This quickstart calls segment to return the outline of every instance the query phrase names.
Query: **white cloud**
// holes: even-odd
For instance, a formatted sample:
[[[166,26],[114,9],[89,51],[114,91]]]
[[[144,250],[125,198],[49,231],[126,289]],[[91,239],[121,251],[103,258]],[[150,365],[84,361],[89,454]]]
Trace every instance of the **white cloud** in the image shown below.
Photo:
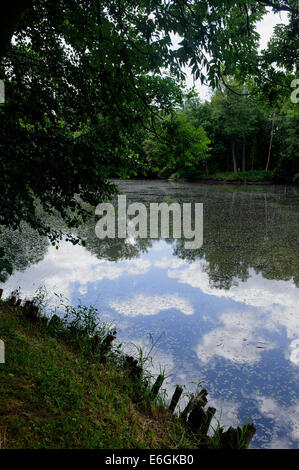
[[[219,424],[225,429],[231,426],[235,427],[245,423],[240,423],[239,417],[239,413],[240,405],[237,401],[224,399],[216,399],[211,396],[208,396],[208,406],[216,408],[216,412],[215,416],[212,420],[211,425],[209,432],[210,435],[213,434],[213,429],[216,430]]]
[[[257,326],[264,326],[265,318],[258,318],[255,314],[245,311],[238,313],[224,313],[219,317],[224,326],[214,329],[202,337],[201,343],[197,346],[196,350],[198,358],[204,363],[209,362],[213,356],[218,356],[236,363],[247,363],[251,364],[259,361],[261,352],[265,350],[273,349],[273,345],[259,337],[255,333]]]
[[[74,283],[80,283],[79,291],[82,295],[87,292],[87,284],[105,279],[114,280],[125,275],[138,275],[145,274],[149,269],[152,263],[148,260],[138,258],[126,261],[120,261],[116,263],[98,259],[86,249],[80,245],[74,246],[68,242],[61,242],[58,252],[54,247],[50,246],[47,253],[42,261],[35,265],[30,266],[25,272],[17,272],[13,274],[5,284],[5,288],[6,292],[10,292],[20,285],[23,288],[21,294],[28,297],[32,296],[40,285],[44,285],[49,292],[54,293],[61,294],[68,299],[72,292],[71,285]]]
[[[289,307],[294,307],[299,299],[299,294],[298,290],[293,288],[293,282],[269,280],[265,279],[260,275],[255,274],[254,270],[250,270],[250,278],[245,282],[241,282],[237,285],[233,285],[229,290],[216,288],[210,284],[209,276],[206,271],[208,267],[208,263],[203,260],[199,260],[186,267],[186,269],[176,270],[169,270],[167,275],[171,278],[176,278],[179,282],[187,284],[195,288],[200,288],[203,293],[210,295],[214,295],[218,297],[225,297],[251,306],[262,307],[267,307],[274,304],[285,305]]]
[[[141,315],[154,315],[164,310],[174,309],[180,311],[186,315],[191,315],[194,313],[194,309],[188,300],[176,294],[172,294],[157,296],[139,294],[134,297],[121,302],[122,301],[111,301],[109,306],[121,314],[133,317]]]
[[[182,260],[178,258],[173,257],[171,258],[164,257],[159,260],[154,262],[154,266],[159,268],[166,269],[176,269],[182,266],[186,266],[187,263]]]
[[[292,280],[288,281],[274,280],[264,279],[261,274],[256,274],[252,268],[250,271],[250,278],[245,282],[241,282],[237,285],[233,285],[229,290],[219,289],[210,285],[210,281],[206,269],[208,266],[204,260],[199,260],[183,269],[169,269],[168,276],[181,282],[200,289],[204,294],[227,298],[239,303],[243,303],[246,306],[260,308],[262,312],[267,313],[267,323],[265,326],[270,330],[276,330],[279,325],[286,327],[287,336],[291,339],[299,338],[299,313],[298,309],[299,299],[299,291]]]
[[[295,339],[297,340],[292,341],[289,348],[289,360],[296,365],[299,365],[299,339]]]
[[[263,396],[258,397],[253,397],[257,400],[260,413],[269,418],[274,420],[273,436],[271,441],[270,448],[284,448],[290,446],[283,440],[282,440],[277,436],[278,432],[284,429],[287,434],[295,441],[299,441],[299,400],[295,401],[293,405],[288,406],[284,406],[277,402],[275,399]]]

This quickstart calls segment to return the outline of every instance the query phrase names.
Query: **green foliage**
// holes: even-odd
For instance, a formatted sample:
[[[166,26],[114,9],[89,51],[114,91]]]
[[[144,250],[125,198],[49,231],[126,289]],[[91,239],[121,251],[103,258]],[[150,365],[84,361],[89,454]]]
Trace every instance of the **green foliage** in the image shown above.
[[[225,181],[240,181],[244,182],[248,181],[253,182],[264,182],[273,180],[273,172],[262,170],[250,170],[245,172],[240,171],[236,173],[232,172],[218,172],[211,174],[206,178],[210,180]]]
[[[55,3],[35,0],[15,24],[14,39],[1,64],[0,75],[6,86],[6,104],[0,108],[1,141],[0,146],[0,171],[3,176],[0,198],[0,224],[16,227],[23,219],[43,233],[48,233],[54,241],[60,236],[38,216],[36,205],[38,200],[45,211],[51,213],[57,211],[65,218],[68,227],[78,227],[87,218],[80,201],[93,205],[101,200],[109,198],[116,188],[106,182],[111,176],[124,177],[135,176],[144,169],[137,157],[141,152],[140,133],[154,135],[159,124],[155,120],[161,113],[169,115],[182,100],[180,82],[184,79],[183,66],[189,65],[195,77],[215,88],[226,76],[235,75],[240,81],[252,75],[261,88],[276,78],[282,83],[283,72],[276,73],[271,61],[275,56],[276,63],[290,71],[292,59],[288,59],[285,44],[292,44],[292,58],[296,51],[296,29],[298,13],[296,1],[252,2],[217,0],[196,2],[189,0],[171,2],[123,0],[119,1],[77,0],[60,0]],[[166,172],[186,173],[197,166],[197,160],[206,158],[208,141],[198,124],[195,131],[178,117],[169,122],[166,132],[169,136],[178,131],[177,142],[180,149],[188,139],[188,149],[180,156],[171,150],[169,163],[165,163]],[[267,53],[259,57],[256,25],[266,12],[266,5],[276,11],[289,10],[290,25],[279,27]],[[181,39],[178,48],[171,48],[171,34],[178,34]],[[215,151],[221,152],[221,145],[215,143]]]
[[[148,33],[142,29],[147,25],[144,6],[140,6],[141,19],[134,12],[135,6],[128,2],[104,6],[95,0],[70,2],[66,0],[53,7],[49,2],[34,2],[33,7],[27,11],[15,34],[14,42],[2,63],[1,76],[5,78],[6,88],[6,104],[0,108],[0,122],[2,133],[0,145],[0,172],[5,176],[0,197],[1,216],[0,223],[14,227],[24,220],[42,233],[48,233],[53,240],[60,236],[38,216],[36,205],[37,199],[45,211],[51,214],[57,210],[66,221],[68,227],[78,227],[86,217],[86,210],[82,209],[81,201],[94,205],[115,193],[115,187],[106,181],[110,176],[125,177],[135,173],[137,157],[133,149],[135,136],[156,109],[170,110],[174,104],[181,100],[181,91],[172,78],[160,76],[159,70],[167,50],[167,41],[156,40],[154,44],[148,44]],[[123,17],[123,10],[136,16],[133,21]]]
[[[278,149],[279,153],[279,158],[277,166],[275,170],[275,176],[277,180],[288,181],[290,180],[298,184],[298,177],[296,176],[299,172],[299,114],[289,109],[279,115],[279,128],[277,134],[277,138],[279,145]]]
[[[184,113],[190,122],[196,126],[202,126],[211,142],[211,157],[207,162],[209,176],[214,174],[216,179],[219,172],[223,174],[217,179],[228,179],[243,180],[248,179],[253,181],[268,180],[272,177],[286,181],[292,181],[294,174],[298,172],[298,114],[297,105],[290,101],[290,88],[288,97],[281,96],[272,104],[261,94],[256,95],[256,85],[250,79],[247,84],[242,86],[232,79],[225,80],[229,88],[222,86],[215,91],[210,102],[201,103],[199,99],[193,98],[187,101],[184,107]],[[269,172],[265,170],[270,148]],[[229,176],[222,173],[229,173],[235,169],[235,176]],[[270,150],[271,134],[273,130],[272,145]]]
[[[226,88],[222,85],[221,89],[217,90],[213,96],[211,105],[212,107],[212,118],[215,123],[218,122],[221,129],[224,135],[239,137],[241,138],[250,134],[254,128],[257,118],[258,109],[256,104],[245,94],[249,91],[244,87],[238,87],[238,91],[243,96],[237,95]],[[229,84],[235,85],[233,82]]]
[[[209,147],[210,141],[206,135],[203,127],[195,127],[182,112],[178,112],[173,116],[166,119],[160,124],[161,128],[159,139],[147,140],[143,143],[146,155],[151,167],[161,170],[163,175],[169,175],[176,173],[180,176],[186,176],[191,173],[200,168],[201,166],[209,156]]]
[[[13,270],[12,266],[8,259],[5,256],[5,252],[2,247],[1,249],[0,247],[0,282],[5,282],[7,275],[11,275]]]

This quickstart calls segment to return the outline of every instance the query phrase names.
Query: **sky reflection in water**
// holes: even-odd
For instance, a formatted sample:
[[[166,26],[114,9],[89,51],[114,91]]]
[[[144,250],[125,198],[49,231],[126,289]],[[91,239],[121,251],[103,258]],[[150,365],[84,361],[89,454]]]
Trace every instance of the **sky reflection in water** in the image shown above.
[[[217,407],[218,417],[224,425],[236,424],[249,418],[257,425],[258,432],[251,447],[297,448],[299,443],[299,288],[299,259],[298,255],[299,197],[295,189],[282,187],[234,188],[209,187],[198,185],[151,182],[134,184],[127,182],[122,184],[123,190],[132,200],[142,200],[136,196],[142,192],[144,201],[188,202],[195,201],[204,203],[204,244],[203,249],[187,253],[181,242],[172,240],[114,241],[103,243],[94,236],[94,221],[84,228],[87,248],[63,242],[58,250],[41,240],[34,245],[44,246],[44,254],[35,260],[31,253],[26,266],[18,266],[4,286],[7,293],[19,286],[23,296],[31,296],[42,283],[49,292],[61,293],[73,303],[93,304],[97,307],[103,320],[114,321],[122,340],[149,348],[149,333],[157,338],[164,333],[153,353],[155,372],[159,373],[159,362],[171,373],[167,387],[170,394],[176,383],[186,384],[189,390],[194,390],[198,381],[203,381],[209,392],[209,405]]]

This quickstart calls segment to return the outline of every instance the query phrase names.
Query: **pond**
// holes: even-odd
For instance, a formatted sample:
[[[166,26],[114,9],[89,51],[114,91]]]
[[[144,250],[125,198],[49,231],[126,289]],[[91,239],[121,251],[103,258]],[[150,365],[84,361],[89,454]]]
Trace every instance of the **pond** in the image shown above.
[[[245,423],[248,418],[257,425],[257,433],[252,443],[252,448],[297,448],[299,443],[299,191],[296,187],[276,186],[236,186],[157,181],[121,181],[120,187],[128,202],[168,202],[203,202],[203,246],[199,249],[187,250],[183,239],[137,238],[99,240],[95,234],[96,218],[91,217],[90,222],[79,230],[86,243],[85,247],[63,241],[58,251],[45,239],[27,227],[20,233],[6,231],[1,242],[3,247],[10,238],[14,255],[14,272],[1,287],[8,293],[19,287],[23,297],[31,297],[43,284],[48,292],[61,294],[73,304],[81,303],[97,307],[102,320],[116,324],[119,338],[132,348],[139,345],[149,352],[154,341],[152,352],[154,373],[159,373],[159,366],[164,367],[168,376],[166,387],[170,395],[176,384],[186,385],[186,391],[194,391],[200,382],[209,390],[209,405],[217,408],[217,417],[224,426]]]

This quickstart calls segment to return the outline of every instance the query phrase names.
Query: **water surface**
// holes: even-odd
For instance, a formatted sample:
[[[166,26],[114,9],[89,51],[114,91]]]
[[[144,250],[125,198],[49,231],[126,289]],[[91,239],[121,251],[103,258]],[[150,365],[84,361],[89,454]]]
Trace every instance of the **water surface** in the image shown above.
[[[217,407],[219,420],[225,425],[237,425],[249,418],[257,425],[257,434],[252,444],[254,448],[297,448],[299,444],[299,211],[299,190],[291,187],[275,186],[222,186],[150,181],[129,181],[121,183],[122,192],[127,195],[128,202],[202,202],[204,206],[204,244],[200,250],[185,250],[184,240],[156,239],[98,240],[94,232],[95,218],[80,230],[87,247],[62,242],[58,251],[47,240],[26,227],[22,233],[6,231],[0,244],[13,252],[15,271],[3,286],[7,293],[19,287],[23,296],[32,296],[40,285],[45,285],[48,291],[62,294],[72,303],[94,304],[98,309],[102,320],[116,323],[119,337],[125,342],[150,349],[149,335],[159,340],[152,354],[154,361],[154,371],[158,373],[160,363],[169,374],[167,388],[170,394],[176,383],[185,384],[188,390],[194,390],[200,381],[209,390],[209,405]],[[8,240],[13,241],[13,248],[7,246]]]

